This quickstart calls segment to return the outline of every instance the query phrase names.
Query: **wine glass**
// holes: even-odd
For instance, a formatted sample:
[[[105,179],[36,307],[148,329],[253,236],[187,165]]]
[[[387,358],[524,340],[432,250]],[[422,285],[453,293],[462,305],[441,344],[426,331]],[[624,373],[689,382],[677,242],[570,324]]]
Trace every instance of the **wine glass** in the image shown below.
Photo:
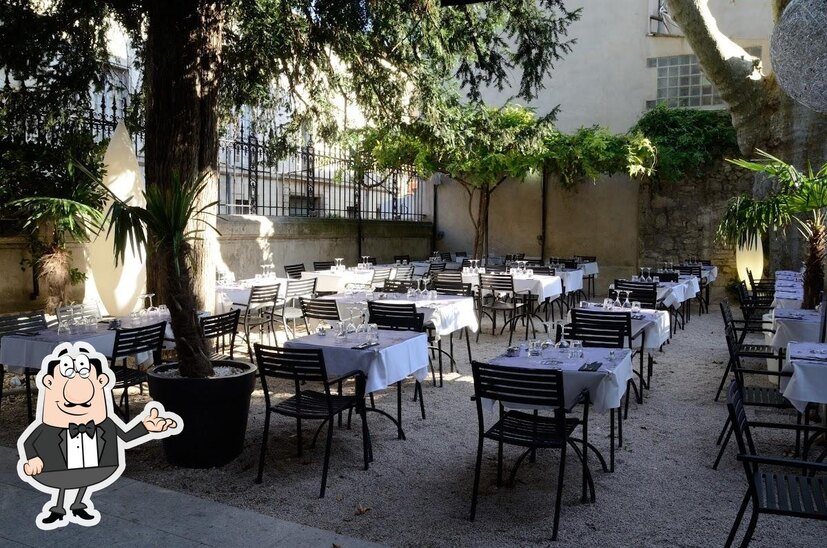
[[[620,296],[622,292],[621,290],[618,290],[614,292],[616,296],[613,302],[612,301],[612,306],[615,308],[621,308],[622,304],[621,299],[620,301]]]
[[[625,290],[626,296],[626,298],[622,305],[623,309],[631,309],[632,305],[629,299],[631,294],[631,291],[627,290],[626,292]]]
[[[565,349],[569,348],[570,343],[565,338],[565,320],[556,320],[555,323],[555,333],[560,333],[560,338],[555,346],[561,349]]]

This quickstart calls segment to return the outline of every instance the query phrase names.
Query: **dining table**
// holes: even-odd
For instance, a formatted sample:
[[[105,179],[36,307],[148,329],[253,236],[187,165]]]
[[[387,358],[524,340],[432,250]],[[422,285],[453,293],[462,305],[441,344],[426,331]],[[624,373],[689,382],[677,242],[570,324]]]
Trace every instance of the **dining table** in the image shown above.
[[[657,288],[657,298],[664,306],[677,309],[685,302],[695,298],[700,291],[700,283],[696,276],[679,276],[678,282],[659,282]]]
[[[563,294],[563,286],[561,276],[532,275],[524,274],[511,274],[513,279],[515,292],[520,293],[529,293],[538,297],[538,301],[542,302],[547,299],[554,300]],[[468,272],[462,272],[462,279],[463,283],[470,284],[476,289],[479,285],[480,281],[479,274]]]
[[[44,358],[51,354],[58,345],[65,342],[85,342],[91,345],[99,352],[109,357],[112,353],[116,331],[109,328],[109,322],[100,322],[90,325],[79,325],[60,329],[56,326],[20,333],[11,333],[0,338],[0,362],[9,372],[19,373],[28,368],[40,368]],[[122,328],[140,327],[167,321],[164,348],[174,348],[173,335],[169,320],[169,313],[146,313],[137,317],[125,317],[120,319]],[[136,356],[138,363],[142,363],[151,357],[149,353],[143,353]]]
[[[352,318],[367,314],[368,308],[368,301],[376,300],[389,304],[415,304],[417,312],[424,313],[424,323],[433,325],[436,336],[446,336],[467,327],[475,333],[479,328],[479,322],[475,310],[473,297],[446,295],[418,294],[412,297],[402,294],[398,294],[378,292],[354,292],[328,295],[321,298],[336,301],[339,312],[340,318]]]
[[[788,377],[781,377],[779,388],[786,399],[800,412],[804,413],[808,403],[827,404],[827,344],[807,342],[789,342],[787,346],[786,356],[781,370],[792,374]]]
[[[341,270],[326,270],[310,272],[301,272],[302,279],[316,279],[316,292],[330,293],[343,292],[348,285],[354,285],[365,286],[371,284],[373,277],[373,269],[368,268],[360,270],[355,269]]]

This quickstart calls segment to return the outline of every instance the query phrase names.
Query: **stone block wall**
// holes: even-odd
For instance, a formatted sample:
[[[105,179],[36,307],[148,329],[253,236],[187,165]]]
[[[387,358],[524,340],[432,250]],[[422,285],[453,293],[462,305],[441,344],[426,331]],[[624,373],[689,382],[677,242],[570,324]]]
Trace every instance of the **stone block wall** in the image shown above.
[[[720,269],[716,288],[723,288],[731,278],[737,278],[734,249],[714,241],[716,229],[730,199],[739,194],[750,192],[753,177],[751,173],[722,161],[700,177],[689,178],[676,183],[642,184],[638,201],[639,213],[639,254],[641,267],[656,266],[665,261],[678,261],[691,256],[710,260]]]

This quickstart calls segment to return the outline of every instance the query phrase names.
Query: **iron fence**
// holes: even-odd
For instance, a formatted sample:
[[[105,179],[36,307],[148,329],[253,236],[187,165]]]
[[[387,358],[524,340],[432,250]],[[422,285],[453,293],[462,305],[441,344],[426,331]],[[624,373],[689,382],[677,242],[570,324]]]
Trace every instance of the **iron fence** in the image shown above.
[[[252,130],[249,123],[242,119],[226,127],[219,146],[219,214],[245,214],[281,217],[340,218],[371,220],[410,221],[424,221],[432,217],[432,183],[421,178],[409,167],[397,170],[356,173],[355,163],[348,153],[337,146],[307,142],[285,155],[276,157],[261,135]],[[95,140],[109,139],[126,111],[127,99],[106,93],[94,93],[89,108],[81,109],[71,123],[88,130]],[[35,119],[24,122],[22,134],[28,139],[49,139],[48,134]],[[144,136],[141,127],[133,127],[130,132],[136,155],[143,169]]]

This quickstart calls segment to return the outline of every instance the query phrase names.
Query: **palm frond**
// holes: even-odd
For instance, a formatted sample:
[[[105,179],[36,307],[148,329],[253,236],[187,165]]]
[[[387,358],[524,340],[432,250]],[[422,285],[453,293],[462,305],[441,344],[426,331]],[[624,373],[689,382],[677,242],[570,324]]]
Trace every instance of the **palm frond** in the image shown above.
[[[45,223],[49,222],[54,223],[56,232],[64,232],[77,241],[88,241],[89,233],[98,233],[104,218],[102,212],[92,205],[69,198],[45,197],[28,197],[9,202],[10,206],[18,208],[26,214],[24,229],[33,232]]]
[[[781,228],[791,223],[791,215],[788,203],[784,195],[775,195],[763,200],[756,200],[748,196],[740,196],[731,200],[717,230],[717,236],[719,240],[730,245],[749,246],[755,245],[760,236],[773,228]]]

